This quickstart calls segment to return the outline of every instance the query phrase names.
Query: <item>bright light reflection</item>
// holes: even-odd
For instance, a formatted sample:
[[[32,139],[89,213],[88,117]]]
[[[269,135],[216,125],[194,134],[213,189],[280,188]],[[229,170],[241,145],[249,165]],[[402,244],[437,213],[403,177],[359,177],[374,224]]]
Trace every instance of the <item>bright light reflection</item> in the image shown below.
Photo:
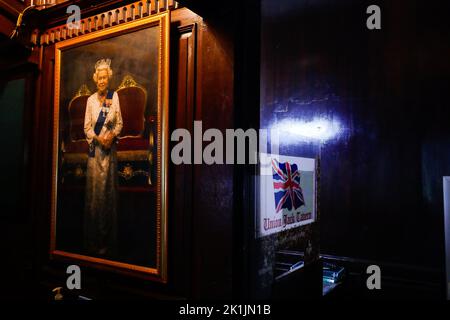
[[[289,119],[283,120],[276,125],[274,129],[278,129],[280,134],[280,138],[283,140],[287,138],[306,140],[320,140],[324,142],[333,138],[337,137],[343,130],[341,125],[339,121],[335,120],[330,120],[322,118],[318,118],[308,122],[300,120]]]

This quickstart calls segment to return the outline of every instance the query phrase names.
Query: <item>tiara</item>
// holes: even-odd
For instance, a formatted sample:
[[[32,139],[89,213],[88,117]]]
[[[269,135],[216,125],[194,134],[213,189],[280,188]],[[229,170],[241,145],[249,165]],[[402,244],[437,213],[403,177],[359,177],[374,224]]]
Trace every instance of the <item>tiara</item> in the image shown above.
[[[100,68],[109,68],[111,63],[111,59],[100,59],[102,60],[98,60],[95,65],[95,70],[99,69]]]

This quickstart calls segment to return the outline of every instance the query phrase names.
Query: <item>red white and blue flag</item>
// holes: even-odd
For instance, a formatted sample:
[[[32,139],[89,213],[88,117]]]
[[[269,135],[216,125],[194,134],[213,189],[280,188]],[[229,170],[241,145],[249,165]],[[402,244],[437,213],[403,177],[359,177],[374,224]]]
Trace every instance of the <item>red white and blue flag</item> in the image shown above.
[[[286,209],[290,210],[299,208],[305,204],[303,191],[300,185],[300,172],[298,169],[297,164],[290,164],[289,162],[281,163],[272,158],[273,184],[274,188],[276,213]]]

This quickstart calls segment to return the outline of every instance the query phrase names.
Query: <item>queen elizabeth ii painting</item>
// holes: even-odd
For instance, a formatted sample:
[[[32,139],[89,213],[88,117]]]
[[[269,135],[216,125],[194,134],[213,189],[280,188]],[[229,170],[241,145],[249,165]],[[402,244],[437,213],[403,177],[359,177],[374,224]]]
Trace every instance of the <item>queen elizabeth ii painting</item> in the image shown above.
[[[80,35],[76,35],[55,43],[53,130],[50,258],[94,268],[165,281],[167,269],[167,225],[169,121],[169,53],[170,13],[166,12]]]
[[[87,164],[85,199],[84,228],[84,241],[85,251],[91,255],[111,257],[116,254],[117,242],[118,181],[117,172],[117,156],[116,145],[123,126],[122,118],[118,94],[108,87],[113,74],[110,59],[101,59],[95,64],[93,76],[97,91],[88,98],[86,108],[84,123],[84,130],[89,147],[89,152]]]

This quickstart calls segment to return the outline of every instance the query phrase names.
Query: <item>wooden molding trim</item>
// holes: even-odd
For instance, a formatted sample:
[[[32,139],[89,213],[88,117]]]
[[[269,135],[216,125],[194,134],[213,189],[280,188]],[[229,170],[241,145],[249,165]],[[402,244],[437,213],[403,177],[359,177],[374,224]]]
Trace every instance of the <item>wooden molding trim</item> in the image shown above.
[[[145,0],[136,2],[98,14],[81,19],[80,24],[80,29],[68,29],[66,25],[62,25],[48,29],[43,32],[37,29],[33,31],[30,39],[32,44],[37,46],[44,45],[50,45],[64,40],[74,38],[92,32],[108,28],[117,25],[141,19],[145,17],[158,14],[163,12],[177,9],[181,7],[175,0]]]
[[[0,0],[0,8],[8,14],[10,19],[16,19],[20,13],[21,11],[25,9],[25,5],[19,2],[20,1],[13,2],[5,0]]]
[[[2,33],[6,35],[6,36],[10,36],[11,33],[15,26],[15,24],[10,20],[5,17],[6,16],[0,15],[0,33]]]

